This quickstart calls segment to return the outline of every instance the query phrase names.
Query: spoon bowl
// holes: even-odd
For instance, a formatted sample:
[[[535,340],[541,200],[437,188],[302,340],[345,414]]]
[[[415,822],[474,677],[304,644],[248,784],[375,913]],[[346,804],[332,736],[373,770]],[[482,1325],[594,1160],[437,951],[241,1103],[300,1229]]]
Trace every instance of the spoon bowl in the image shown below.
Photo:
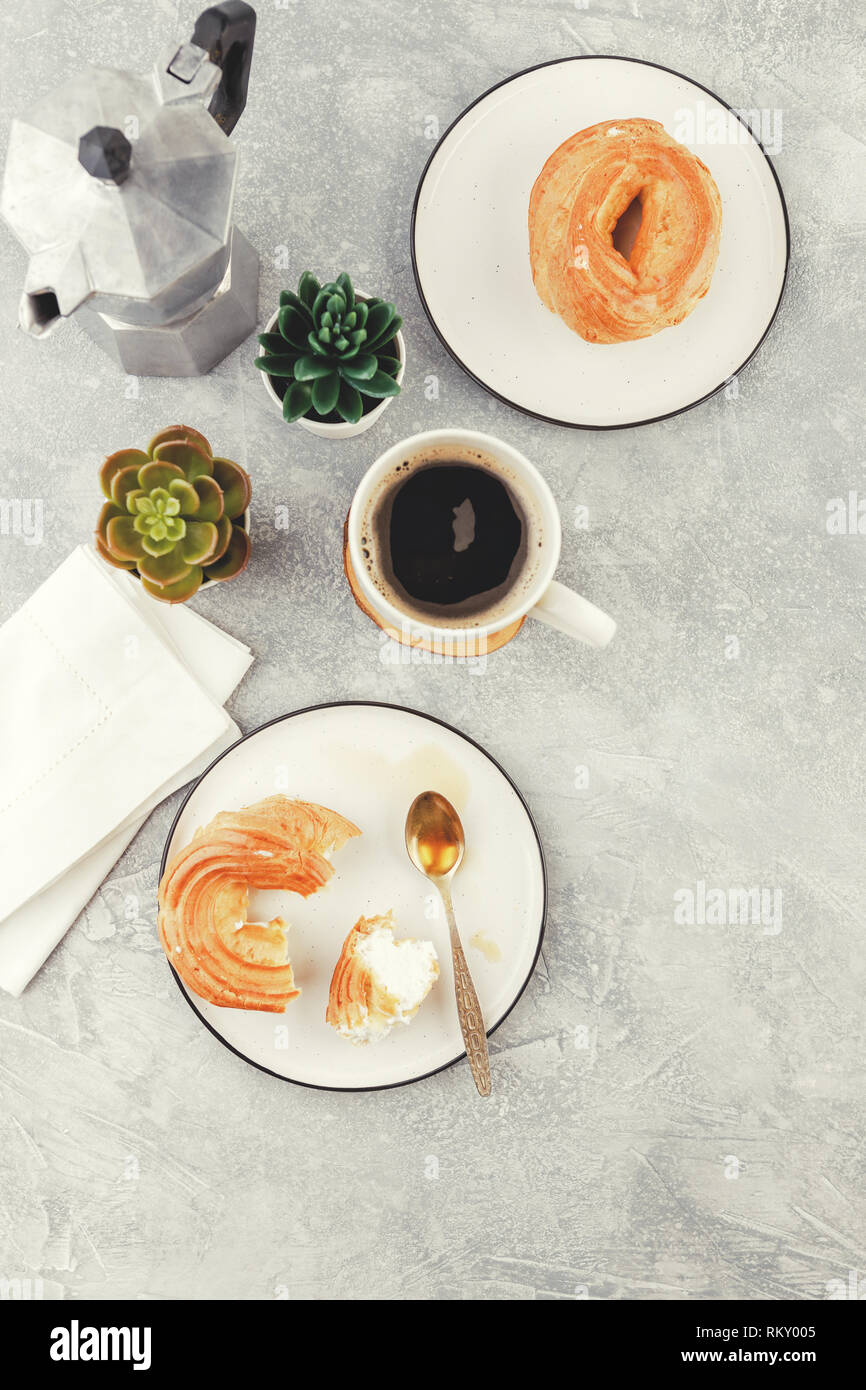
[[[465,851],[465,836],[459,815],[453,806],[444,796],[434,791],[425,791],[414,799],[407,816],[405,832],[407,849],[410,859],[419,872],[434,880],[452,877],[460,867]]]

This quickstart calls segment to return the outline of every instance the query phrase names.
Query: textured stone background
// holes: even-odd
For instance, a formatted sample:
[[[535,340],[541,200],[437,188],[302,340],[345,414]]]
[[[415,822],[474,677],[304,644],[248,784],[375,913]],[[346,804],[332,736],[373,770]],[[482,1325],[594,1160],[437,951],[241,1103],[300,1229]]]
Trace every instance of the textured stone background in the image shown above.
[[[142,380],[138,398],[72,322],[42,345],[14,331],[24,258],[7,233],[0,236],[0,364],[3,387],[1,495],[45,498],[45,544],[0,539],[0,618],[8,617],[93,525],[99,457],[179,417],[195,423],[254,473],[255,569],[241,582],[199,597],[195,607],[252,645],[258,660],[230,707],[245,730],[291,707],[348,696],[405,702],[456,723],[498,756],[528,795],[547,848],[553,895],[544,958],[522,1002],[492,1041],[495,1099],[478,1103],[464,1064],[421,1085],[380,1095],[337,1096],[284,1086],[237,1061],[200,1026],[169,980],[153,928],[157,864],[177,798],[157,812],[22,1000],[0,999],[0,1274],[41,1276],[56,1296],[398,1298],[826,1298],[829,1280],[866,1277],[863,859],[864,537],[826,534],[826,501],[865,486],[858,348],[863,284],[862,31],[849,4],[589,0],[591,5],[460,0],[262,0],[251,100],[235,136],[242,155],[236,219],[262,254],[261,319],[284,282],[306,267],[349,270],[404,309],[411,366],[405,391],[372,434],[335,447],[281,425],[242,349],[199,382]],[[428,116],[445,126],[479,91],[525,65],[580,51],[647,56],[692,75],[739,107],[782,109],[785,145],[777,160],[794,232],[790,289],[773,333],[740,382],[739,394],[649,429],[592,436],[539,425],[486,398],[444,355],[418,306],[406,234],[415,184],[429,152]],[[339,574],[340,526],[357,479],[376,452],[415,429],[457,423],[498,431],[542,465],[566,518],[562,575],[619,618],[618,640],[600,656],[532,624],[476,678],[467,669],[382,666],[376,633],[350,602]],[[2,122],[87,59],[144,70],[166,42],[190,32],[195,3],[33,0],[4,14]],[[675,926],[672,894],[697,882],[781,890],[783,929]],[[588,534],[569,525],[577,504],[591,508]],[[424,399],[426,374],[441,378],[439,401]],[[273,528],[274,507],[289,507],[290,531]]]

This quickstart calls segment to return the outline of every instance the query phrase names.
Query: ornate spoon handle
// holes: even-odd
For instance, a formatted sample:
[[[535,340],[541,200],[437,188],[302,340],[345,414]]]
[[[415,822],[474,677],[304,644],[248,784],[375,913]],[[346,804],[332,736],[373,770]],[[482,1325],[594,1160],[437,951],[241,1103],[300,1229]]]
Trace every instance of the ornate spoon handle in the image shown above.
[[[453,969],[458,1016],[470,1066],[478,1092],[483,1098],[491,1095],[491,1079],[488,1047],[482,1014],[475,989],[459,937],[451,901],[450,887],[446,881],[439,885],[445,909],[451,938]]]

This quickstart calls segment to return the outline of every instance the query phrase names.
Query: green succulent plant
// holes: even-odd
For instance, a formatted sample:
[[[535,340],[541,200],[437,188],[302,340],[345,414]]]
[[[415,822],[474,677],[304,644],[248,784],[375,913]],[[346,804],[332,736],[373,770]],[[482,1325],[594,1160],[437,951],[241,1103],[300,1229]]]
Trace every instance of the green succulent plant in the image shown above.
[[[354,423],[382,399],[400,394],[400,387],[395,378],[402,363],[391,351],[402,322],[393,304],[378,298],[362,299],[356,297],[351,280],[345,272],[323,286],[308,270],[301,275],[296,292],[281,292],[277,332],[262,333],[257,339],[264,351],[255,360],[256,367],[268,374],[277,393],[283,397],[283,417],[291,423],[303,416]]]
[[[107,457],[100,470],[100,483],[106,499],[99,517],[95,534],[96,550],[109,564],[137,573],[145,589],[154,597],[174,604],[190,599],[205,579],[221,581],[233,578],[247,566],[251,547],[243,520],[251,495],[249,475],[235,461],[213,456],[209,441],[199,432],[184,425],[168,427],[153,438],[145,451],[125,448]]]

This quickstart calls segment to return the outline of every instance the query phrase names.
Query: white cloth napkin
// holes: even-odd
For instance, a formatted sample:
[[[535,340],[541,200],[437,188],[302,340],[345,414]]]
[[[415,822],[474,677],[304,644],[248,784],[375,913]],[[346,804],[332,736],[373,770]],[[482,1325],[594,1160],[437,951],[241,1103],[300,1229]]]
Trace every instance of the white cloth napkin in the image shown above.
[[[0,987],[18,995],[70,926],[152,810],[166,796],[199,774],[240,733],[221,706],[253,661],[249,649],[185,607],[161,605],[146,594],[137,580],[105,564],[89,546],[80,546],[0,630]]]

